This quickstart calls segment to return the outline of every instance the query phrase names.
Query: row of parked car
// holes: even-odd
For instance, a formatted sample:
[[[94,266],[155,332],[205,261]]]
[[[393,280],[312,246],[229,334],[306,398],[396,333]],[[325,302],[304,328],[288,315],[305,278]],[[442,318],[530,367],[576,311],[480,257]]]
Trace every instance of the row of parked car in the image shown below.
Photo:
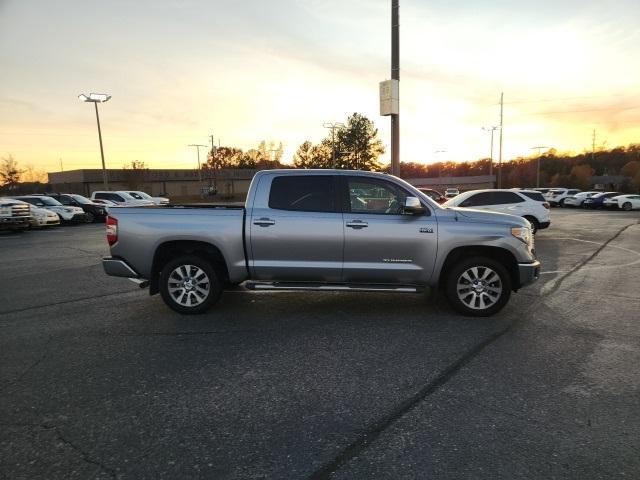
[[[551,206],[585,208],[615,208],[627,211],[635,209],[640,209],[640,195],[636,194],[625,194],[614,191],[582,191],[577,189],[553,188],[551,189],[539,189],[545,196]]]
[[[552,206],[567,207],[602,208],[610,207],[625,210],[640,209],[640,195],[628,194],[621,194],[617,192],[601,192],[595,191],[583,192],[577,189],[558,188],[504,189],[473,190],[452,195],[454,189],[448,189],[444,196],[434,189],[418,188],[421,192],[444,206],[480,209],[521,216],[527,219],[531,223],[534,234],[537,230],[549,227],[550,223],[549,211]]]
[[[0,198],[0,229],[19,230],[30,228],[38,228],[57,225],[63,223],[70,224],[104,222],[107,214],[107,206],[148,206],[168,204],[170,199],[163,197],[152,197],[143,191],[95,191],[90,199],[78,194],[56,193],[25,195]]]

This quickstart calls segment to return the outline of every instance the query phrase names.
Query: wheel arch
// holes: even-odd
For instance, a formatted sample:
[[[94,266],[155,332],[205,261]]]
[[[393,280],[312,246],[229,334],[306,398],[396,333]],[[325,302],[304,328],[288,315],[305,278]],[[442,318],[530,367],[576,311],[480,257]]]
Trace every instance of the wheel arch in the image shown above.
[[[478,256],[491,258],[502,263],[509,273],[513,290],[517,291],[520,282],[519,277],[518,263],[514,255],[509,251],[503,248],[490,246],[463,246],[452,249],[448,254],[440,270],[438,286],[441,289],[445,287],[447,274],[454,265],[463,258],[474,257]]]
[[[229,283],[229,273],[226,261],[220,249],[213,244],[201,241],[185,240],[174,240],[165,242],[159,245],[154,254],[149,282],[150,294],[153,295],[159,293],[159,283],[160,273],[167,262],[180,255],[197,255],[210,262],[216,271],[221,274],[221,280],[223,284]]]

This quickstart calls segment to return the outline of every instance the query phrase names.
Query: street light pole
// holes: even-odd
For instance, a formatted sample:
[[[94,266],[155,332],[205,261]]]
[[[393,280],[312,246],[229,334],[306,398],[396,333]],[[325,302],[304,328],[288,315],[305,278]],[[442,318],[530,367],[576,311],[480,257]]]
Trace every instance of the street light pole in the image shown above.
[[[108,191],[108,177],[106,169],[101,131],[98,108],[97,104],[107,102],[112,96],[107,94],[101,94],[91,93],[88,95],[84,94],[80,94],[78,97],[81,101],[90,103],[94,103],[99,138],[99,142],[101,157],[104,189]]]
[[[537,149],[538,151],[537,165],[536,182],[536,187],[539,188],[540,186],[540,168],[541,154],[541,150],[543,149],[550,148],[546,146],[537,146],[535,147],[531,147],[532,151],[533,150]]]
[[[200,190],[200,196],[204,195],[203,194],[201,188],[202,190],[202,173],[200,159],[200,147],[207,147],[207,145],[197,144],[190,144],[189,147],[196,147],[197,151],[197,155],[198,175],[198,186]]]
[[[502,188],[502,162],[503,140],[503,116],[504,98],[504,94],[502,91],[500,99],[500,134],[499,143],[500,141],[499,150],[499,155],[498,176],[498,188]]]
[[[489,175],[492,176],[493,174],[493,150],[494,136],[494,132],[499,129],[500,129],[500,126],[491,126],[489,127],[482,127],[483,130],[492,132],[491,133],[490,138],[491,138],[490,143],[490,153],[489,157],[490,161],[489,167]]]

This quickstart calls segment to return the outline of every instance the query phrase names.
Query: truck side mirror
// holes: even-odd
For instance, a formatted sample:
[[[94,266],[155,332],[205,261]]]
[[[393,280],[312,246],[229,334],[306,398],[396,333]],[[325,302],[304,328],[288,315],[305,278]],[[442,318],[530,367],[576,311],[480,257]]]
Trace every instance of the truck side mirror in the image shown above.
[[[417,215],[418,214],[422,214],[425,212],[425,208],[417,197],[412,197],[410,196],[405,199],[404,211],[405,213]]]

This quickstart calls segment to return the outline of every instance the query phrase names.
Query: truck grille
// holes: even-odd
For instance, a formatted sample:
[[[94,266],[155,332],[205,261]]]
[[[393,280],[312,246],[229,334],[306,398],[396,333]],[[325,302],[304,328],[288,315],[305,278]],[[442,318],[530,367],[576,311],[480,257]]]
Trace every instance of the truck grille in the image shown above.
[[[30,209],[29,205],[23,204],[16,204],[12,205],[12,216],[15,217],[30,217]]]

